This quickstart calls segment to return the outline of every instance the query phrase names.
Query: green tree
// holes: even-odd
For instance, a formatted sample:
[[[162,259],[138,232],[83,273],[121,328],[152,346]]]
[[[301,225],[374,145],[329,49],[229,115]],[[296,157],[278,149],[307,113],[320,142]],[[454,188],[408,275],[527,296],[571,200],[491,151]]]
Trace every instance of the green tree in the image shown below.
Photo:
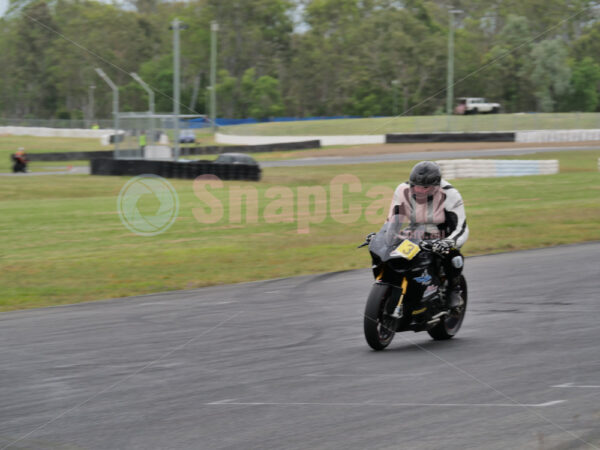
[[[535,87],[534,92],[538,105],[538,111],[551,112],[555,110],[556,103],[560,97],[568,92],[571,76],[571,72],[567,62],[567,50],[561,40],[557,39],[540,41],[533,48],[531,54],[531,79],[532,83]]]
[[[210,17],[219,22],[219,67],[224,68],[238,80],[248,68],[255,67],[258,74],[284,75],[285,70],[285,62],[288,56],[293,28],[290,12],[293,5],[289,0],[255,0],[251,1],[231,0],[207,0]]]
[[[219,115],[233,117],[285,115],[381,115],[393,112],[394,85],[397,89],[399,111],[414,114],[431,114],[445,103],[448,19],[447,0],[194,0],[190,2],[165,2],[153,0],[127,0],[135,9],[89,0],[12,0],[9,12],[0,21],[0,114],[13,116],[78,117],[88,108],[88,86],[96,84],[96,116],[111,116],[111,92],[92,70],[100,65],[121,88],[121,110],[146,110],[147,94],[128,75],[134,70],[156,90],[157,111],[172,111],[172,19],[178,17],[189,27],[181,33],[181,70],[182,112],[203,111],[210,77],[210,21],[218,20]],[[457,16],[455,39],[455,95],[460,96],[487,96],[502,103],[507,111],[573,109],[587,110],[598,109],[596,65],[600,65],[600,22],[593,16],[593,0],[456,0],[452,5],[465,11]],[[302,28],[294,31],[294,9],[302,2]],[[566,61],[571,61],[572,75],[568,73]]]
[[[50,6],[43,0],[32,2],[23,7],[21,16],[15,19],[14,36],[14,43],[18,49],[11,66],[6,68],[12,73],[12,85],[8,88],[15,91],[14,102],[15,113],[19,116],[27,115],[38,117],[43,117],[54,113],[57,108],[59,101],[56,84],[52,78],[48,76],[51,68],[56,66],[58,62],[54,57],[52,50],[57,38],[56,32],[59,28],[52,16]]]
[[[507,111],[521,111],[535,108],[535,99],[530,93],[532,89],[528,72],[531,49],[531,33],[528,20],[523,16],[509,15],[498,36],[498,43],[491,48],[484,56],[482,61],[486,68],[482,75],[486,77],[487,81],[485,89],[486,95],[491,98],[502,100],[503,106]]]
[[[361,111],[367,114],[390,113],[393,95],[392,80],[399,80],[403,110],[416,106],[415,112],[426,112],[435,109],[435,101],[422,102],[444,87],[439,81],[445,79],[445,63],[446,35],[434,18],[435,9],[425,2],[413,0],[403,5],[392,1],[314,0],[306,7],[307,21],[310,29],[296,40],[292,71],[297,75],[291,90],[299,100],[298,105],[298,115],[317,114],[333,115]]]
[[[256,81],[256,71],[253,67],[246,70],[243,75],[241,81],[239,90],[238,111],[240,117],[247,117],[251,115],[250,110],[252,106],[253,100],[253,92],[255,85]]]
[[[237,79],[229,74],[229,72],[225,69],[221,69],[218,74],[217,93],[217,99],[218,103],[217,110],[219,113],[218,115],[222,117],[235,117],[236,115],[237,91]]]
[[[569,109],[584,112],[591,112],[596,111],[599,105],[599,100],[598,91],[600,80],[600,65],[594,62],[591,57],[585,57],[583,60],[575,62],[572,67],[571,86],[571,92],[568,98],[568,103]]]
[[[572,47],[572,53],[575,58],[580,61],[587,57],[592,58],[595,63],[600,63],[600,22],[596,22],[584,29],[580,37],[573,42]]]
[[[55,7],[56,20],[64,38],[57,39],[51,50],[57,63],[51,70],[51,77],[60,94],[62,102],[69,110],[82,110],[87,104],[88,85],[96,84],[97,109],[98,113],[108,115],[111,110],[111,99],[110,90],[94,71],[94,67],[102,67],[118,86],[124,86],[131,82],[130,72],[139,72],[140,65],[151,58],[153,46],[156,42],[155,31],[147,19],[133,11],[125,11],[117,7],[97,2],[80,3],[67,0],[58,0]],[[125,95],[121,103],[121,109],[147,110],[147,101],[144,95],[135,97]]]
[[[263,75],[257,79],[252,90],[252,101],[250,111],[250,116],[260,119],[278,116],[282,115],[284,111],[280,92],[279,81],[271,76]]]
[[[155,107],[156,111],[173,111],[173,101],[172,97],[173,89],[173,57],[171,51],[153,58],[141,64],[138,72],[141,78],[152,87],[155,92]],[[145,100],[146,96],[136,82],[135,87],[130,83],[131,89],[135,89],[135,98]],[[147,109],[139,104],[142,110]],[[134,100],[129,100],[130,105]],[[182,112],[186,109],[182,108]]]

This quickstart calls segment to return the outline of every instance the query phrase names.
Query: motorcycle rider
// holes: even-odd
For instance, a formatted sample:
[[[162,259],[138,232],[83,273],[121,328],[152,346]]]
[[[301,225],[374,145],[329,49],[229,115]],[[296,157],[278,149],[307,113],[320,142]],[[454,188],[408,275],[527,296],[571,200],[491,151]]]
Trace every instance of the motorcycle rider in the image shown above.
[[[27,169],[28,160],[23,147],[19,147],[16,153],[12,155],[13,165],[13,173],[21,172],[26,173]]]
[[[455,308],[462,305],[462,301],[458,285],[464,261],[459,249],[466,243],[469,234],[463,200],[458,190],[441,177],[441,169],[434,161],[422,161],[415,165],[410,173],[409,182],[401,183],[395,190],[388,217],[388,221],[395,217],[401,217],[403,222],[409,223],[412,228],[419,225],[424,225],[428,236],[420,238],[435,239],[432,247],[432,251],[442,256],[442,263],[448,279],[448,307]]]

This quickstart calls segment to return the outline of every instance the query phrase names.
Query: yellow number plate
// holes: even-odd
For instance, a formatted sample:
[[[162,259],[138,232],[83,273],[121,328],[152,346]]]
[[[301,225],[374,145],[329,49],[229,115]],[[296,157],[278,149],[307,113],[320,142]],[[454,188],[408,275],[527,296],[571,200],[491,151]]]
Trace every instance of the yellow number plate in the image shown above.
[[[404,240],[396,249],[394,253],[398,254],[408,260],[413,259],[420,251],[420,247],[416,244],[408,240]]]

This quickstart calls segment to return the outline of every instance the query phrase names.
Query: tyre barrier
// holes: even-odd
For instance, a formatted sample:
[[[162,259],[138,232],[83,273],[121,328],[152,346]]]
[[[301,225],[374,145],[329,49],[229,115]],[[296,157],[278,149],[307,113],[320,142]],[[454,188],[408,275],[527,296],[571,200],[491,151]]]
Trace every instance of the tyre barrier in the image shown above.
[[[90,166],[92,175],[99,175],[132,176],[146,174],[154,174],[166,178],[194,179],[199,176],[209,174],[217,176],[220,180],[236,180],[259,181],[261,177],[262,169],[257,165],[233,164],[215,164],[211,162],[182,162],[143,160],[103,159],[91,159]]]
[[[436,161],[440,166],[442,171],[442,175],[445,179],[468,178],[482,178],[512,176],[539,175],[555,174],[559,172],[559,160],[485,160],[463,159],[454,159],[452,160],[440,160]]]
[[[596,141],[600,140],[600,129],[575,129],[573,130],[549,130],[527,131],[521,131],[516,133],[516,142],[527,143],[569,142]]]
[[[398,133],[386,134],[386,143],[420,143],[443,142],[515,142],[515,132],[451,132],[447,133]]]

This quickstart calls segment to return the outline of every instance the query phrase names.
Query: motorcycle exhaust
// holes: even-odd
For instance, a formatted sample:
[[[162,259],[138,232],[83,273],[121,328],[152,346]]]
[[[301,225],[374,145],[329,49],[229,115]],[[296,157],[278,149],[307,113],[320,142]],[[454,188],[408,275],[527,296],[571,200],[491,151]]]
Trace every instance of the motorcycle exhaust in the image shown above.
[[[446,310],[435,315],[427,322],[427,326],[431,326],[436,325],[441,321],[441,318],[449,314]]]

